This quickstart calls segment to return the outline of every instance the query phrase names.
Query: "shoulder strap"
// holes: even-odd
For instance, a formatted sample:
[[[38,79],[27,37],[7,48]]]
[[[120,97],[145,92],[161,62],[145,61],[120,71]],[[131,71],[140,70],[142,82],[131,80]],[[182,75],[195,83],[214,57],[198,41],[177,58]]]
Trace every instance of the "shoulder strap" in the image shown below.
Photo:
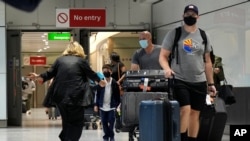
[[[172,60],[175,56],[175,51],[176,47],[178,47],[178,42],[181,36],[181,26],[180,26],[176,28],[175,29],[176,32],[175,33],[174,43],[173,44],[172,49],[169,60],[169,65],[171,65],[171,62]],[[176,54],[177,52],[177,65],[178,63],[178,50],[177,48]]]
[[[207,37],[205,31],[199,28],[200,33],[203,40],[203,43],[205,46],[203,58],[205,63],[205,55],[207,48]]]
[[[181,26],[178,27],[174,29],[176,30],[176,31],[173,45],[170,57],[169,60],[170,58],[169,63],[170,66],[171,64],[172,59],[175,57],[175,51],[176,53],[176,58],[177,56],[176,61],[177,65],[179,63],[178,58],[179,53],[178,55],[178,49],[175,48],[178,47],[178,42],[181,36]],[[205,46],[203,58],[205,63],[205,53],[207,49],[207,37],[205,31],[199,28],[200,33],[203,40],[203,43]]]
[[[118,61],[118,79],[117,82],[120,78],[120,66]]]

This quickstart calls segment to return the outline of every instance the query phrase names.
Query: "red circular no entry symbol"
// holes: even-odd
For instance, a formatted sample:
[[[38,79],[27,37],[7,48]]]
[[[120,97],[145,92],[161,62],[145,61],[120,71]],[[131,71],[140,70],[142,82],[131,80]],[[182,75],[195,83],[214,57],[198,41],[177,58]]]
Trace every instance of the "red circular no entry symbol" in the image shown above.
[[[59,13],[57,17],[57,21],[60,23],[66,23],[68,20],[68,15],[65,13]]]

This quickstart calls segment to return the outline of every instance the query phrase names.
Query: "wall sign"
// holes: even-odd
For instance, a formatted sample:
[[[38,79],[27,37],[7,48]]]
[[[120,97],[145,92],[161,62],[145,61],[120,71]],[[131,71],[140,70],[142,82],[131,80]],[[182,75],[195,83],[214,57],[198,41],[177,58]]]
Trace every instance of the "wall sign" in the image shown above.
[[[56,27],[105,27],[106,25],[106,9],[56,9]]]

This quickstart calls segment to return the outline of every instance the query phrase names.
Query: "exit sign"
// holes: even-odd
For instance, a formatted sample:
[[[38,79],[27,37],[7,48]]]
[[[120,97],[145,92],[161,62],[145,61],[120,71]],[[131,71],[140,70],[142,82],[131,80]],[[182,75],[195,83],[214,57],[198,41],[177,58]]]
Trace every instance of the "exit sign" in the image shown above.
[[[71,35],[70,32],[49,32],[48,35],[48,40],[70,40]]]

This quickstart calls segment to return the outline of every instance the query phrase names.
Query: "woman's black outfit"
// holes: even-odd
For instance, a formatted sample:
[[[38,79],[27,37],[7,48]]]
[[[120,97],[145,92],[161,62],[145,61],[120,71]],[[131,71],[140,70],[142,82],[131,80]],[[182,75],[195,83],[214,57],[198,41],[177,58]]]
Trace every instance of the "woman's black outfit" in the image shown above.
[[[121,62],[118,62],[111,65],[112,72],[111,77],[117,81],[121,78],[118,77],[123,77],[121,76],[125,73],[123,71],[122,73],[122,69],[121,71],[122,67],[126,66]],[[119,69],[118,68],[119,65]],[[119,70],[119,72],[117,71]]]
[[[83,95],[85,87],[88,82],[88,78],[92,79],[91,80],[99,82],[100,80],[96,74],[90,67],[87,62],[83,58],[75,56],[70,56],[65,56],[59,57],[48,71],[39,75],[43,78],[44,82],[54,77],[53,84],[53,98],[60,111],[62,119],[62,130],[59,137],[62,141],[78,141],[81,136],[84,123],[84,108],[82,105],[83,99]]]

